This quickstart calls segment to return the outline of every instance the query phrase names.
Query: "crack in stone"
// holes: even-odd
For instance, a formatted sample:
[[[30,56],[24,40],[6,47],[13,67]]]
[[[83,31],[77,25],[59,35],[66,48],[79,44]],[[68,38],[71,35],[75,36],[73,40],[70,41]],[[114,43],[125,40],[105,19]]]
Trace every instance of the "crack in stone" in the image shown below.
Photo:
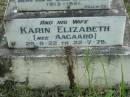
[[[68,64],[67,68],[68,72],[68,76],[70,83],[70,84],[69,88],[72,89],[75,87],[75,82],[74,81],[75,77],[74,73],[73,69],[74,71],[74,64],[72,50],[73,52],[73,47],[69,46],[68,46],[66,47],[65,48],[66,60]]]

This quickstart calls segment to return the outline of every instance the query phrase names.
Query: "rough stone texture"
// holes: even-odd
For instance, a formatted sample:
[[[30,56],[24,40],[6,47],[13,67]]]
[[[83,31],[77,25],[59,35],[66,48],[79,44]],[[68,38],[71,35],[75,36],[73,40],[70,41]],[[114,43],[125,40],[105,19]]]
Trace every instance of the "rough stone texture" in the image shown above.
[[[5,16],[5,20],[10,20],[14,18],[39,18],[54,17],[79,17],[92,16],[90,17],[97,16],[120,16],[124,15],[123,16],[125,15],[124,4],[122,0],[113,0],[112,5],[110,10],[105,10],[107,9],[101,10],[77,10],[61,11],[50,11],[34,12],[20,12],[16,13],[12,11],[16,10],[17,9],[13,6],[16,5],[12,2],[11,1],[8,5],[8,10],[6,12]]]
[[[11,68],[12,72],[7,75],[6,73],[6,77],[1,77],[6,80],[12,80],[21,83],[26,83],[32,87],[32,88],[47,87],[52,88],[58,86],[67,88],[70,86],[70,82],[67,73],[68,72],[67,69],[68,63],[67,63],[65,58],[61,57],[57,58],[58,57],[52,58],[36,57],[32,58],[34,57],[25,58],[27,57],[16,57],[12,59],[12,66]],[[128,86],[130,85],[130,79],[129,75],[130,71],[129,69],[130,67],[129,62],[130,64],[130,59],[129,61],[130,56],[120,55],[108,55],[104,56],[100,55],[101,56],[93,56],[89,57],[91,61],[90,64],[90,71],[91,77],[93,77],[92,83],[96,86],[105,87],[110,86],[108,87],[114,86],[120,83],[121,81],[121,64],[123,65],[124,79],[125,83],[129,85]],[[74,63],[74,67],[73,71],[75,76],[74,82],[76,83],[74,84],[78,84],[83,88],[84,88],[88,86],[88,74],[87,74],[84,62],[84,57],[74,57],[73,61]],[[105,69],[105,76],[104,74],[103,65]],[[105,77],[107,80],[107,85],[105,79]]]
[[[26,82],[33,87],[41,87],[43,86],[48,87],[63,86],[68,87],[70,83],[69,79],[67,75],[67,67],[68,65],[65,58],[65,52],[64,48],[52,48],[30,49],[8,49],[7,46],[6,39],[3,34],[3,37],[1,43],[0,54],[1,58],[11,58],[11,63],[12,65],[10,69],[12,73],[10,73],[4,77],[1,77],[3,81],[3,79],[13,80],[19,82]],[[94,76],[93,83],[95,85],[106,86],[106,84],[104,80],[104,75],[102,65],[106,66],[105,67],[107,80],[108,80],[108,85],[111,86],[115,85],[120,83],[121,79],[121,64],[123,64],[123,68],[125,80],[126,84],[130,84],[130,78],[129,76],[130,72],[129,68],[130,68],[129,62],[130,64],[130,30],[129,23],[127,22],[124,40],[124,45],[122,46],[100,47],[88,47],[91,61],[91,65],[90,69],[94,72],[93,78]],[[62,17],[67,16],[65,17],[74,16],[106,16],[117,15],[122,16],[120,15],[125,15],[125,10],[121,0],[114,0],[113,5],[111,10],[83,10],[63,12],[59,11],[43,12],[39,12],[31,13],[33,12],[19,13],[11,14],[7,11],[5,19],[10,20],[14,18],[28,18],[49,17],[57,17],[61,16]],[[74,59],[73,59],[75,79],[75,83],[79,83],[82,87],[86,87],[87,86],[88,76],[86,72],[85,73],[84,58],[85,53],[86,48],[73,48],[73,55]]]
[[[122,0],[113,0],[112,7],[112,9],[110,10],[84,10],[66,11],[53,11],[35,12],[24,12],[12,13],[12,9],[16,9],[11,7],[13,7],[13,4],[11,3],[9,3],[9,6],[8,6],[10,10],[7,10],[5,16],[5,20],[9,22],[11,19],[16,18],[14,19],[21,18],[33,18],[50,17],[70,17],[68,16],[74,17],[94,16],[123,16],[127,15],[126,13],[126,9],[124,8],[124,4]],[[31,55],[37,55],[41,54],[41,56],[59,56],[63,55],[63,49],[65,48],[51,48],[33,49],[32,50],[26,49],[21,49],[9,50],[4,48],[3,51],[3,53],[7,52],[7,55],[22,55],[26,56]],[[104,47],[96,47],[98,50],[97,52],[101,54],[107,53],[108,55],[113,50],[109,51],[110,48],[114,49],[114,52],[111,53],[117,54],[124,54],[125,52],[125,50],[129,50],[128,48],[130,44],[130,26],[128,21],[127,20],[126,26],[124,40],[123,49],[122,46],[118,46]],[[2,40],[1,45],[2,48],[5,47],[7,48],[6,39],[3,38],[3,42]],[[82,55],[83,51],[82,49],[78,48],[76,48],[78,53],[78,55]],[[119,50],[120,48],[120,52]],[[127,47],[124,47],[125,46]],[[91,47],[90,48],[91,50]]]
[[[113,0],[97,0],[99,1],[95,0],[75,0],[77,1],[69,0],[57,0],[59,1],[55,0],[47,1],[46,0],[42,1],[22,1],[16,0],[14,1],[15,3],[16,8],[17,6],[18,11],[37,11],[52,10],[64,10],[79,9],[110,9],[111,1]]]

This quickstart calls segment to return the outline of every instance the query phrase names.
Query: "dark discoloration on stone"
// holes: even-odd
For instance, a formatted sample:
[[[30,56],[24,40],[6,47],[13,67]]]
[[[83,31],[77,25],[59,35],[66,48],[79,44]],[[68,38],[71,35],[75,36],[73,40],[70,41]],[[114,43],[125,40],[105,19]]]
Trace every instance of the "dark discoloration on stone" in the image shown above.
[[[16,44],[16,42],[11,42],[11,48],[14,48]]]
[[[74,73],[73,69],[74,71],[74,64],[72,52],[73,48],[68,46],[69,47],[65,47],[65,49],[66,59],[68,64],[67,68],[68,72],[68,76],[70,83],[70,87],[68,88],[73,89],[75,86],[75,82],[74,81],[75,77]]]
[[[77,10],[59,11],[52,11],[34,12],[19,12],[14,14],[14,13],[7,12],[6,15],[5,19],[13,20],[11,19],[15,18],[23,18],[21,19],[28,18],[44,18],[49,17],[47,18],[58,17],[77,17],[98,16],[122,16],[126,15],[124,6],[122,2],[122,0],[113,0],[112,7],[110,10]],[[3,44],[7,41],[6,40],[2,40],[1,43],[3,46],[0,45],[0,56],[16,57],[20,56],[35,57],[40,55],[44,55],[41,57],[64,57],[64,49],[62,48],[40,48],[29,50],[31,49],[6,49],[8,48],[6,44],[5,45]],[[105,47],[89,47],[90,55],[94,55],[92,54],[99,55],[130,55],[130,25],[127,19],[125,34],[124,37],[124,41],[123,46],[114,46],[116,45]],[[77,56],[84,56],[84,49],[85,51],[86,47],[83,48],[76,48],[75,47]],[[11,21],[6,21],[9,22]]]
[[[0,77],[4,77],[6,73],[10,73],[11,72],[10,68],[12,65],[12,59],[8,58],[0,58]]]
[[[125,46],[129,46],[130,48],[130,23],[128,18],[127,17],[126,27],[124,35],[124,41],[123,45]]]
[[[116,55],[108,55],[108,64],[112,64],[110,63],[117,58],[120,58],[120,56]]]
[[[83,17],[87,16],[85,17],[89,16],[87,17],[92,16],[90,17],[99,16],[124,16],[125,14],[124,6],[122,0],[113,0],[112,5],[111,7],[113,7],[109,10],[104,9],[100,10],[94,10],[96,9],[87,10],[75,10],[59,11],[48,11],[32,12],[24,12],[12,13],[12,9],[14,9],[15,4],[10,3],[9,5],[10,5],[7,11],[6,10],[6,14],[5,18],[6,20],[10,20],[16,18],[24,18],[22,19],[27,18],[49,18],[54,17],[52,18],[57,17]]]
[[[29,57],[33,57],[35,58],[36,56],[43,55],[42,57],[47,57],[45,58],[52,57],[65,57],[64,50],[65,49],[59,48],[42,48],[30,50],[31,49],[12,49],[2,48],[1,46],[0,51],[0,56],[4,56],[3,57],[5,56],[5,58],[8,57],[12,57],[25,56],[31,58]],[[91,47],[87,48],[87,49],[91,49],[89,51],[90,56],[93,55],[107,55],[105,56],[110,55],[129,55],[130,53],[130,47],[114,46],[110,47]],[[76,56],[84,56],[84,52],[86,49],[86,48],[75,48]]]

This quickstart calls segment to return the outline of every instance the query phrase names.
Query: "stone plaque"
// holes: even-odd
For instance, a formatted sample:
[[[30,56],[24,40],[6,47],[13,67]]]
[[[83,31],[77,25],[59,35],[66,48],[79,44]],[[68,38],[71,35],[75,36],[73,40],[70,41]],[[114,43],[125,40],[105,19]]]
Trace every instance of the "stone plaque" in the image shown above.
[[[46,10],[62,10],[77,9],[108,9],[110,8],[111,2],[113,0],[16,0],[16,4],[18,8],[18,10],[23,11],[31,11]]]
[[[126,18],[125,16],[102,16],[98,17],[72,17],[52,18],[42,18],[22,19],[14,19],[11,21],[7,21],[5,25],[6,35],[9,47],[20,48],[24,48],[43,47],[58,47],[73,46],[77,47],[90,46],[105,46],[118,45],[122,45],[123,43],[123,39],[125,26]]]

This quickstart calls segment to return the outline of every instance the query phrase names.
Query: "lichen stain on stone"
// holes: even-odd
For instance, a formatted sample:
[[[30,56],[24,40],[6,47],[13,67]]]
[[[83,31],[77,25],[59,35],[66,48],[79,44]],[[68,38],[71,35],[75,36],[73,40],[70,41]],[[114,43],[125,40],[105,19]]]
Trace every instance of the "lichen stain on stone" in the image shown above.
[[[61,66],[66,67],[67,62],[66,61],[64,57],[56,57],[55,59],[57,60],[58,64],[63,65]]]
[[[32,63],[36,63],[40,60],[42,59],[40,58],[36,59],[38,58],[32,56],[28,54],[28,56],[24,56],[24,60],[26,64],[27,65],[31,65]]]
[[[72,89],[75,87],[75,83],[74,78],[75,80],[74,70],[73,72],[74,68],[74,62],[72,53],[73,49],[72,47],[68,46],[69,47],[65,47],[66,60],[68,64],[67,68],[68,72],[68,76],[70,83],[70,84],[69,88]]]
[[[15,48],[16,42],[11,42],[10,44],[11,46],[10,47],[11,49]]]
[[[108,55],[108,64],[111,64],[112,60],[116,60],[114,59],[119,58],[121,57],[118,55]]]
[[[6,74],[11,72],[10,68],[12,65],[12,59],[8,58],[0,58],[0,77],[4,77],[5,75]]]

